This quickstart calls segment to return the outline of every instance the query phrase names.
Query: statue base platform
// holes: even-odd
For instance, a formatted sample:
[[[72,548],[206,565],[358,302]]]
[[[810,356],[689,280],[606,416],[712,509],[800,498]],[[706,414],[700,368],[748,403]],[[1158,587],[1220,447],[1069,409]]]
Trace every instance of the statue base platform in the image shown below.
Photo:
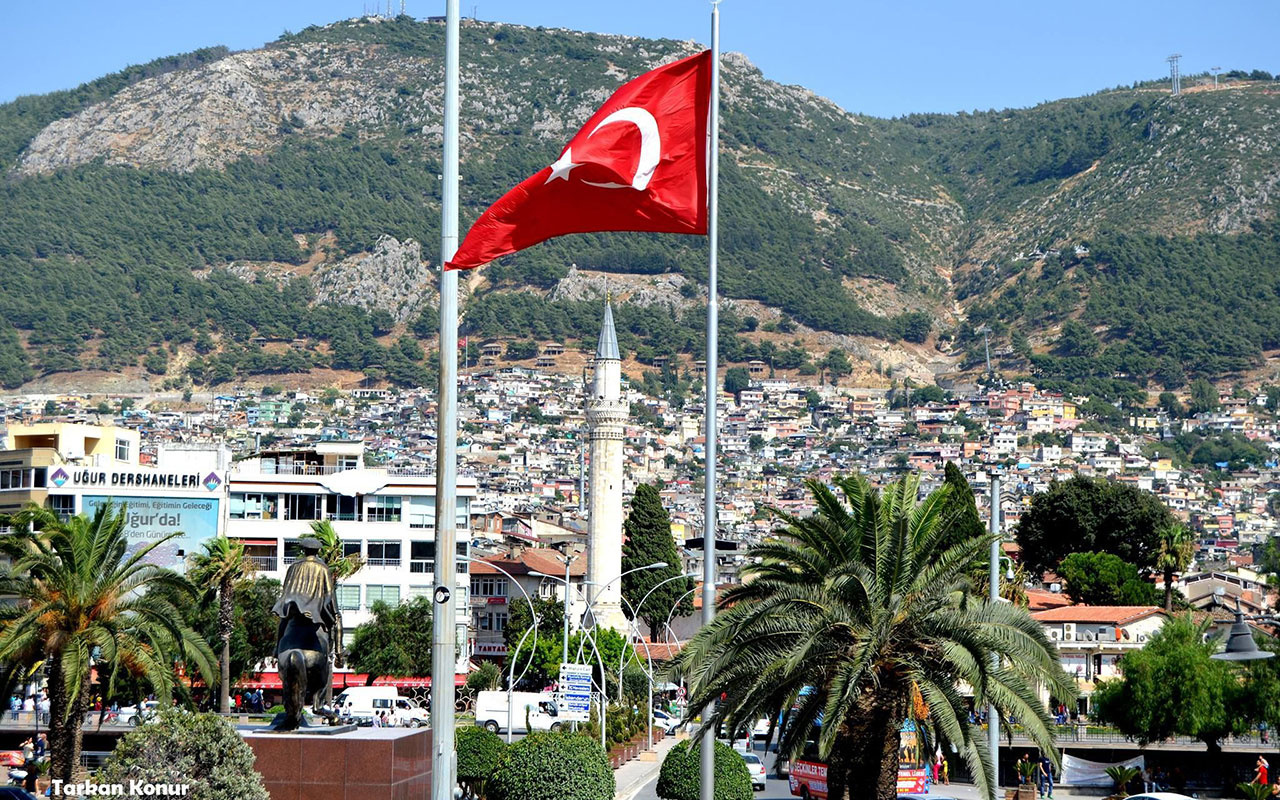
[[[265,730],[274,733],[294,733],[308,735],[334,735],[358,730],[358,726],[351,724],[330,725],[326,722],[318,723],[305,715],[300,721],[300,727],[287,731],[279,729],[287,716],[282,712],[275,715],[272,721]]]
[[[406,800],[428,797],[430,793],[432,731],[425,729],[393,728],[359,728],[330,735],[315,735],[335,728],[277,732],[264,729],[242,730],[242,735],[256,755],[255,769],[261,775],[271,800]]]

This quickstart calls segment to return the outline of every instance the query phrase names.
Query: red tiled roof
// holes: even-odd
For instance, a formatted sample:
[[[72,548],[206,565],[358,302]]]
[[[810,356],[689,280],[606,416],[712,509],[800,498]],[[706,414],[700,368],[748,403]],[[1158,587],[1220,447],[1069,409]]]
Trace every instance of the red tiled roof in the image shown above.
[[[1119,625],[1136,621],[1152,615],[1166,613],[1158,606],[1101,606],[1069,605],[1032,613],[1032,618],[1040,622],[1076,622]]]
[[[634,643],[634,648],[639,655],[647,659],[652,658],[654,662],[670,661],[682,650],[686,642],[650,642],[646,643]]]
[[[1072,602],[1068,596],[1062,593],[1056,593],[1041,589],[1027,589],[1026,593],[1028,600],[1029,611],[1036,612],[1067,606],[1071,606]]]
[[[518,557],[489,558],[470,562],[469,574],[502,574],[491,564],[516,576],[525,575],[532,571],[554,576],[562,576],[564,572],[564,563],[557,558],[557,551],[544,548],[538,549],[527,549]],[[571,577],[585,577],[587,568],[585,557],[580,557],[571,563],[569,572]]]

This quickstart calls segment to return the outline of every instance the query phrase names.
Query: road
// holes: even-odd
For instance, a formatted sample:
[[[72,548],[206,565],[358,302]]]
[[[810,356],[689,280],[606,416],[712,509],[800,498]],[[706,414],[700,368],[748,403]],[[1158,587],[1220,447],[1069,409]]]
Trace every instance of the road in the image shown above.
[[[955,800],[979,800],[979,794],[973,785],[954,784],[949,786],[934,787],[929,795],[940,800],[944,798],[955,798]],[[754,800],[795,800],[790,793],[788,781],[784,779],[777,779],[770,777],[764,790],[755,792]],[[643,787],[635,796],[634,800],[660,800],[656,793],[656,778]]]

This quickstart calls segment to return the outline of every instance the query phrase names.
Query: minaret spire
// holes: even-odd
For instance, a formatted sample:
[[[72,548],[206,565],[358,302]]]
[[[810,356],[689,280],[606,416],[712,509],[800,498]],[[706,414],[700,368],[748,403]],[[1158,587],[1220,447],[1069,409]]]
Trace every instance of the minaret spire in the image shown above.
[[[594,625],[626,631],[627,621],[622,612],[620,583],[622,547],[625,427],[630,409],[621,394],[621,362],[610,298],[606,303],[594,363],[594,381],[587,411],[590,454],[588,504],[588,576],[593,615],[587,619]]]

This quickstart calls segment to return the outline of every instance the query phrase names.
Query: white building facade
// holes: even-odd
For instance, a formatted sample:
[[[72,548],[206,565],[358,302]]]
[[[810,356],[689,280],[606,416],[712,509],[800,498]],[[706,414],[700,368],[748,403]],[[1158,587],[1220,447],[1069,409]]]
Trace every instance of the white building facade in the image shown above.
[[[226,536],[243,541],[260,574],[279,579],[297,556],[296,542],[310,531],[313,521],[329,520],[348,554],[361,556],[364,568],[336,586],[338,606],[343,615],[344,641],[348,645],[355,627],[372,619],[372,608],[379,600],[392,605],[420,596],[431,596],[435,582],[435,479],[420,470],[366,467],[362,442],[338,441],[266,452],[236,463],[229,473]],[[476,497],[475,480],[459,477],[457,487],[458,555],[468,556],[470,505]],[[467,560],[457,561],[455,612],[459,642],[467,642],[469,616]],[[458,661],[460,671],[466,671],[469,653],[463,652]]]

